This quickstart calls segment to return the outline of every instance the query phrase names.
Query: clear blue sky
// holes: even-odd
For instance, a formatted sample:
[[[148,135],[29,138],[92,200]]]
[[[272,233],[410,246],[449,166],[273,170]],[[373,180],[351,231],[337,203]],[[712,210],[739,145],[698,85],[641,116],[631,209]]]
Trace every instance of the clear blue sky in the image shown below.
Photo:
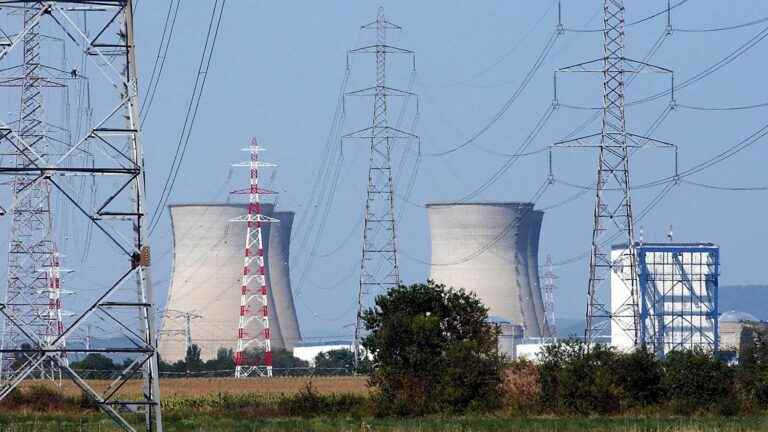
[[[311,186],[323,154],[344,73],[346,51],[370,37],[358,27],[373,20],[379,3],[370,1],[277,2],[229,0],[202,104],[186,158],[171,202],[194,202],[226,199],[223,190],[237,188],[246,179],[241,172],[225,187],[229,164],[242,158],[240,150],[253,135],[269,148],[268,158],[281,165],[271,187],[281,190],[280,207],[297,212],[296,230],[320,221],[308,219]],[[421,96],[421,114],[416,133],[422,136],[422,152],[438,152],[455,146],[487,124],[516,89],[555,28],[557,10],[547,1],[385,1],[386,16],[405,30],[391,35],[394,43],[417,52],[417,76],[412,89]],[[344,168],[318,253],[341,249],[328,257],[318,257],[307,271],[306,250],[294,250],[293,283],[303,332],[308,336],[350,333],[342,327],[353,320],[361,235],[356,225],[361,216],[367,175],[365,144],[346,146]],[[766,192],[723,192],[682,184],[671,191],[641,223],[647,240],[662,240],[670,223],[680,241],[711,241],[722,245],[722,283],[765,283],[764,261]],[[176,145],[197,64],[212,2],[184,2],[157,99],[144,129],[150,203],[156,203]],[[514,152],[552,101],[552,72],[558,68],[602,56],[601,33],[568,33],[561,36],[527,90],[475,144],[499,152]],[[714,112],[679,109],[672,112],[653,137],[679,145],[681,168],[706,160],[764,125],[768,107],[753,110]],[[424,158],[410,201],[417,203],[458,199],[486,181],[506,160],[469,146],[444,158]],[[763,78],[768,42],[762,41],[734,62],[676,95],[679,105],[722,106],[757,104],[768,100]],[[765,23],[739,30],[710,33],[674,32],[650,62],[675,70],[678,83],[707,68],[767,27]],[[588,247],[591,234],[592,193],[548,213],[544,217],[541,253],[558,261],[581,255]],[[671,22],[674,28],[704,28],[736,24],[768,16],[768,4],[754,0],[731,2],[696,0],[674,9]],[[763,164],[766,155],[765,142],[760,142],[723,163],[691,177],[691,181],[727,186],[768,185]],[[547,176],[547,160],[545,154],[521,159],[477,200],[527,201]],[[582,260],[555,269],[560,279],[555,301],[558,316],[579,318],[584,314],[587,261]],[[140,67],[147,83],[168,1],[143,1],[138,10],[137,31]],[[429,260],[429,237],[425,210],[397,200],[396,206],[406,212],[397,230],[404,255]],[[555,155],[555,176],[570,183],[587,184],[594,180],[595,156],[586,150]],[[599,77],[569,77],[560,81],[561,102],[577,105],[599,106],[601,93]],[[671,153],[644,149],[632,161],[633,183],[638,184],[672,173]],[[642,59],[666,28],[665,16],[627,28],[627,57]],[[560,108],[530,148],[535,149],[557,141],[590,116],[593,112]],[[154,273],[160,298],[166,297],[171,239],[167,214],[151,241],[158,260]],[[566,27],[599,27],[602,1],[564,0],[563,17]],[[628,129],[642,134],[666,106],[668,98],[627,109]],[[628,101],[664,90],[669,82],[645,74],[627,90]],[[666,0],[627,2],[627,21],[634,21],[666,7]],[[374,71],[368,61],[354,61],[349,90],[371,85]],[[429,267],[401,255],[403,281],[424,281]],[[540,199],[544,207],[573,195],[577,190],[557,183]],[[390,85],[408,89],[408,63],[391,63]],[[659,188],[635,192],[634,201],[637,213],[659,192]],[[349,111],[347,128],[367,121],[363,107]],[[403,176],[410,172],[414,157],[408,155]],[[584,133],[597,131],[600,123],[594,122]],[[333,290],[323,289],[342,279]]]

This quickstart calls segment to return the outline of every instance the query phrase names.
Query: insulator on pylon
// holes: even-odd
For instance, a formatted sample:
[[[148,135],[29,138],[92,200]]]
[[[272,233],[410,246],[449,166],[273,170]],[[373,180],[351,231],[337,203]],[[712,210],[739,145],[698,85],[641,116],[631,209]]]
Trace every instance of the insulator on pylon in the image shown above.
[[[151,263],[151,254],[149,246],[143,246],[140,251],[140,265],[144,267],[149,267]]]

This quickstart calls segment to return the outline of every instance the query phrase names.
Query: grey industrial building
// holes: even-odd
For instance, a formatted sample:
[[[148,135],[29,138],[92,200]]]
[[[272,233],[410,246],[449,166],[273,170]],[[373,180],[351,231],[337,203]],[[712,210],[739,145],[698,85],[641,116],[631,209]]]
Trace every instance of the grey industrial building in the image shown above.
[[[202,204],[179,204],[169,206],[173,235],[173,265],[171,281],[165,310],[195,313],[201,317],[191,321],[192,342],[200,346],[202,360],[214,358],[219,348],[235,348],[240,304],[241,281],[246,230],[245,223],[230,221],[248,212],[246,204],[208,203]],[[265,263],[268,270],[269,298],[269,314],[272,349],[292,349],[301,339],[290,283],[289,270],[290,236],[294,213],[286,211],[275,211],[272,204],[262,204],[262,213],[280,221],[263,225]],[[164,360],[172,362],[184,358],[186,349],[184,333],[185,323],[166,314],[160,333],[159,351]]]

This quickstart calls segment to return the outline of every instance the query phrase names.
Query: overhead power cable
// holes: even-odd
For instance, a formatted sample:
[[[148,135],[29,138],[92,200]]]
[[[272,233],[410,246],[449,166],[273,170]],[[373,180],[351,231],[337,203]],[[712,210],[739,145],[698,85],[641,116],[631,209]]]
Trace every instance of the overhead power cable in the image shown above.
[[[146,92],[142,99],[145,103],[141,108],[139,116],[141,120],[140,124],[142,127],[149,114],[162,75],[174,32],[179,10],[181,4],[181,0],[177,0],[174,4],[174,0],[170,0],[169,7],[164,23],[163,30]]]
[[[677,184],[673,182],[671,182],[663,189],[647,204],[644,207],[635,219],[635,223],[644,219],[662,201]],[[590,256],[591,248],[587,248],[584,252],[566,259],[552,263],[552,266],[556,267],[560,267],[578,262]],[[602,245],[606,245],[615,240],[618,236],[622,234],[622,231],[618,231],[603,240]]]
[[[699,106],[687,104],[677,104],[677,106],[683,108],[692,110],[705,111],[735,111],[755,109],[759,108],[768,107],[768,102],[764,102],[760,103],[747,105],[735,106],[723,106],[719,107],[713,106]]]
[[[727,186],[722,186],[693,182],[688,180],[684,180],[683,183],[703,188],[724,191],[764,191],[768,190],[768,186],[749,186],[745,187],[743,186],[739,187]]]
[[[675,9],[689,2],[691,0],[682,0],[657,12],[643,18],[627,23],[626,27],[634,26],[651,20],[658,17],[662,15],[668,14],[671,10]],[[568,32],[581,33],[599,33],[605,30],[602,28],[581,28],[583,29],[575,28],[569,28],[567,27],[563,29]]]
[[[682,179],[698,173],[707,169],[715,165],[719,164],[758,142],[768,134],[768,122],[745,138],[741,140],[714,156],[706,160],[679,172],[677,176],[669,176],[652,181],[639,186],[640,187],[650,187],[661,184]]]
[[[292,237],[297,239],[293,243],[298,251],[305,251],[311,237],[315,235],[316,223],[320,210],[320,206],[323,202],[322,200],[329,189],[328,184],[332,170],[331,165],[337,161],[337,151],[341,151],[339,143],[341,132],[345,119],[343,100],[350,77],[350,69],[347,68],[339,88],[336,105],[328,134],[326,138],[322,156],[315,175],[312,187],[305,206],[305,214],[300,215],[306,222],[299,225],[299,229],[293,232]],[[293,260],[299,259],[298,254],[294,254]],[[305,260],[311,260],[308,255]]]
[[[677,32],[692,33],[699,33],[716,32],[727,31],[745,28],[764,23],[768,21],[768,17],[759,19],[739,24],[727,26],[708,28],[673,28],[673,31]]]
[[[513,46],[494,61],[487,66],[463,80],[445,84],[439,84],[440,87],[447,87],[464,85],[486,74],[500,64],[519,49],[526,41],[530,36],[541,24],[554,8],[554,3],[550,3],[543,13],[532,25],[520,39]]]
[[[449,262],[437,263],[421,259],[408,254],[401,249],[401,255],[411,260],[425,265],[438,266],[452,266],[467,262],[481,255],[488,250],[496,245],[500,241],[505,238],[514,227],[533,210],[535,205],[541,198],[552,184],[547,177],[543,183],[536,191],[530,200],[533,205],[508,224],[491,240],[476,250],[462,258]]]
[[[166,205],[171,195],[189,143],[207,78],[209,73],[222,18],[226,4],[226,0],[216,0],[213,6],[204,45],[191,96],[187,109],[185,119],[174,156],[163,188],[149,224],[149,234],[151,235],[157,227]]]
[[[626,103],[626,107],[656,100],[688,87],[698,82],[736,60],[767,37],[768,37],[768,27],[766,27],[736,49],[702,71],[670,89],[660,92],[650,96]]]
[[[516,153],[511,155],[507,161],[482,184],[476,189],[462,197],[458,202],[465,202],[476,197],[486,190],[500,179],[514,164],[525,152],[528,147],[538,136],[547,124],[555,110],[555,106],[550,104],[544,114],[538,121],[532,130],[523,142],[519,146]]]
[[[668,31],[664,30],[657,39],[643,58],[641,62],[643,63],[647,63],[656,55],[670,35]],[[601,106],[600,110],[595,110],[595,112],[575,129],[570,132],[567,136],[562,139],[563,141],[568,140],[580,134],[600,117],[602,109]],[[640,74],[632,74],[626,81],[625,87],[628,89],[639,75]],[[557,104],[561,104],[559,100]]]
[[[528,71],[520,85],[488,123],[487,123],[468,139],[457,146],[447,150],[431,153],[423,153],[422,155],[426,157],[441,157],[455,152],[472,144],[495,125],[504,115],[528,86],[537,72],[541,67],[551,51],[560,34],[556,29],[551,35],[536,60]]]

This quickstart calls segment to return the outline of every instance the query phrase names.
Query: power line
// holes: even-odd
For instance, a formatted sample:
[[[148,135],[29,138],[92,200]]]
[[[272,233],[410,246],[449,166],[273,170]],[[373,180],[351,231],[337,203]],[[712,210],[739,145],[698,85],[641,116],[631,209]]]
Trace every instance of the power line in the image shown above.
[[[450,262],[438,263],[427,261],[411,255],[401,250],[402,255],[411,260],[425,265],[436,266],[451,266],[461,264],[469,261],[481,255],[488,250],[496,245],[500,241],[505,238],[510,231],[524,218],[534,209],[535,205],[540,199],[552,184],[548,177],[536,191],[530,200],[532,205],[523,212],[514,220],[508,224],[491,240],[476,250],[462,258]]]
[[[142,119],[140,124],[142,127],[149,114],[164,68],[174,31],[180,5],[182,0],[178,0],[175,4],[175,8],[171,21],[171,11],[174,5],[174,0],[170,0],[169,9],[165,19],[163,31],[147,89],[143,99],[148,102],[142,107],[138,116]],[[167,41],[165,35],[168,34]]]
[[[462,80],[450,83],[439,85],[441,87],[449,87],[453,86],[464,85],[484,75],[496,67],[521,47],[530,36],[541,24],[554,8],[554,3],[550,3],[543,13],[532,25],[520,40],[489,65],[477,72],[471,75],[469,78]]]
[[[666,96],[688,87],[698,82],[721,69],[735,60],[748,51],[768,36],[768,27],[766,27],[736,49],[724,57],[697,74],[670,89],[660,92],[650,96],[626,103],[627,107],[655,100]]]
[[[191,99],[187,108],[184,125],[180,134],[175,154],[159,200],[154,210],[150,223],[149,235],[154,232],[161,217],[165,210],[165,206],[172,193],[191,135],[208,75],[222,19],[224,9],[226,5],[226,0],[222,0],[220,9],[218,0],[216,0],[213,6],[203,51],[196,76]]]
[[[314,228],[319,226],[312,221],[317,220],[320,203],[328,203],[328,199],[323,197],[329,189],[327,185],[329,178],[331,162],[338,162],[333,151],[341,148],[339,144],[341,131],[345,118],[344,105],[344,97],[350,76],[350,70],[347,66],[339,91],[336,106],[326,140],[322,158],[315,175],[314,180],[305,208],[309,209],[306,217],[307,223],[301,224],[299,229],[294,232],[294,236],[300,240],[295,243],[300,251],[306,250],[306,245],[315,233]],[[306,261],[311,260],[311,255],[307,255]],[[307,228],[302,230],[302,226]]]
[[[720,186],[716,185],[694,182],[687,180],[685,180],[682,182],[690,185],[704,188],[709,189],[723,191],[764,191],[768,190],[768,186],[743,186],[739,187],[729,186]]]
[[[548,122],[556,109],[555,105],[549,105],[547,109],[526,138],[520,145],[516,154],[512,154],[508,160],[482,184],[477,188],[471,192],[463,196],[458,202],[465,202],[476,197],[486,190],[500,179],[514,164],[520,157],[518,154],[522,155],[530,144],[537,138]]]
[[[714,156],[706,160],[681,171],[675,176],[670,176],[662,178],[641,185],[638,187],[649,187],[668,182],[685,178],[705,170],[726,160],[758,142],[768,134],[768,122],[748,136]]]
[[[665,29],[657,39],[643,58],[641,63],[647,63],[656,55],[670,35],[670,33]],[[591,116],[568,134],[562,140],[568,140],[584,131],[588,127],[596,120],[601,117],[600,116],[602,108],[598,109]],[[640,74],[632,74],[627,80],[625,84],[628,89],[639,75]],[[561,104],[559,100],[557,103]]]
[[[677,3],[673,5],[667,7],[657,12],[645,17],[638,20],[626,23],[625,27],[634,26],[651,20],[662,15],[667,14],[673,10],[685,4],[691,0],[682,0]],[[577,28],[569,28],[567,27],[563,29],[568,32],[581,33],[597,33],[602,32],[605,30],[601,28],[594,28],[590,29],[584,28],[581,29]]]
[[[747,105],[725,106],[715,107],[717,106],[699,106],[687,104],[677,104],[678,107],[694,110],[701,111],[735,111],[748,110],[766,107],[768,106],[768,102],[764,102],[760,103]]]
[[[481,136],[489,130],[495,123],[499,121],[528,86],[537,72],[541,67],[548,56],[561,33],[556,29],[547,41],[543,49],[538,56],[536,60],[528,71],[520,85],[488,123],[487,123],[468,139],[459,145],[447,150],[431,153],[423,153],[422,155],[426,157],[438,157],[447,155],[455,152],[472,144]]]
[[[700,33],[715,32],[726,31],[750,27],[761,23],[768,22],[768,17],[759,19],[739,24],[727,26],[720,27],[706,28],[675,28],[672,30],[676,32],[693,33]]]

